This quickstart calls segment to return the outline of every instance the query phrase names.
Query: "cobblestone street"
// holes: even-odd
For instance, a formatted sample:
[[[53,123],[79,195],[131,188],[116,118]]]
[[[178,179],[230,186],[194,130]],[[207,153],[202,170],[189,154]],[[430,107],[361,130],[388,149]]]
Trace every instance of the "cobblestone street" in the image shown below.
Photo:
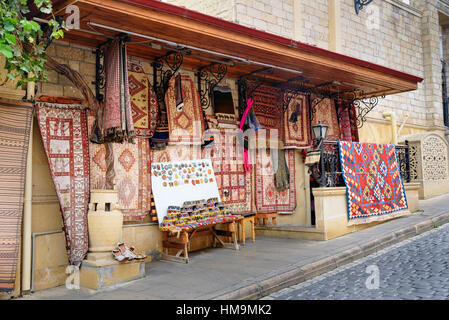
[[[424,299],[441,300],[449,299],[449,225],[445,225],[407,240],[347,265],[341,267],[313,279],[279,291],[262,299],[291,300],[327,300],[331,299],[342,300],[420,300]],[[379,276],[376,284],[376,270]]]

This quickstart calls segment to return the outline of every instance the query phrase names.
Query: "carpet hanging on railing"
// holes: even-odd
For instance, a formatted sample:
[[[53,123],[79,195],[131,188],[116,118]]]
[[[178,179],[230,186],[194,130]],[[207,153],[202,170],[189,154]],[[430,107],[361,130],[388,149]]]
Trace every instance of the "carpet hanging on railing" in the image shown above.
[[[368,223],[385,220],[400,216],[407,212],[408,208],[405,191],[399,169],[396,151],[394,145],[340,141],[339,144],[341,165],[346,186],[347,191],[348,225],[352,225]]]
[[[21,235],[21,227],[25,179],[26,163],[30,132],[30,127],[32,116],[32,107],[28,106],[12,105],[0,103],[0,292],[11,292],[14,290]]]
[[[88,250],[88,240],[87,217],[90,190],[89,179],[90,173],[88,132],[86,107],[81,105],[36,102],[36,114],[44,148],[60,205],[67,246],[69,253],[69,264],[79,266],[83,260]]]

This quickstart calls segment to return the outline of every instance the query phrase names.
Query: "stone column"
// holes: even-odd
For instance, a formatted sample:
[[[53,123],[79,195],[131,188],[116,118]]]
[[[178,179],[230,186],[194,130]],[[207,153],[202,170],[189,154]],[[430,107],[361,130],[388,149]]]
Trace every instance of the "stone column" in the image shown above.
[[[302,19],[301,4],[302,0],[293,0],[293,40],[300,41],[301,41],[302,33]]]
[[[429,126],[443,126],[442,88],[441,56],[440,55],[439,22],[437,6],[437,0],[428,0],[420,2],[421,8],[423,15],[421,25],[423,50],[425,98],[427,110],[427,122]]]
[[[339,53],[342,53],[342,45],[341,22],[341,0],[329,0],[329,50]]]

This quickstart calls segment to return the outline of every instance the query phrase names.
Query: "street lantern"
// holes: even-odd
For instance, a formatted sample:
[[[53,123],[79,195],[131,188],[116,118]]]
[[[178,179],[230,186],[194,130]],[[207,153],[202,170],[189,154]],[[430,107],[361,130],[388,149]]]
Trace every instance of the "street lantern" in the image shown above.
[[[318,121],[318,124],[312,126],[312,131],[314,139],[314,140],[319,141],[326,139],[328,129],[328,125],[322,124],[321,125],[321,121]]]

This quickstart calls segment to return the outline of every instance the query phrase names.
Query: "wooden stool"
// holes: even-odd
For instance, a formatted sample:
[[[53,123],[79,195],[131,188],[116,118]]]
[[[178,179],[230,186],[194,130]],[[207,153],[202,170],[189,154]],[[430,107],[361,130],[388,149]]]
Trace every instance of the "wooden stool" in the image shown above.
[[[246,221],[250,222],[251,226],[252,241],[254,244],[255,240],[255,217],[256,217],[255,213],[250,213],[246,214],[242,214],[243,218],[244,219],[238,220],[238,231],[239,241],[242,241],[242,245],[245,245],[246,238],[245,235],[245,223]],[[241,229],[241,234],[240,232]]]
[[[257,213],[255,219],[256,217],[256,225],[259,225],[259,219],[263,219],[263,225],[266,226],[268,225],[268,219],[271,218],[271,223],[272,225],[276,225],[276,223],[277,213]]]

